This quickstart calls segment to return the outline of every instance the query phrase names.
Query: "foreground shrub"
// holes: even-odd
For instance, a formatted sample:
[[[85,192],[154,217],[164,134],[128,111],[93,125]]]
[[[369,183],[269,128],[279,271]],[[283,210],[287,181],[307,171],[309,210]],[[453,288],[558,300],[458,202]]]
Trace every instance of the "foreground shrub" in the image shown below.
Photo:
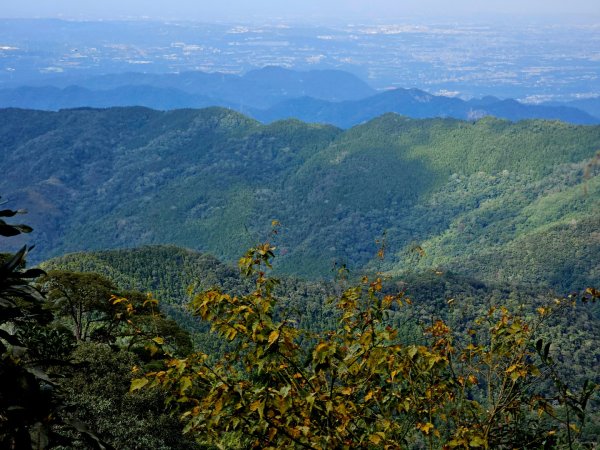
[[[550,306],[539,308],[535,317],[527,320],[503,308],[492,308],[475,321],[462,339],[441,320],[432,319],[419,345],[403,343],[396,328],[390,326],[389,317],[412,303],[402,292],[391,296],[383,292],[381,277],[363,278],[359,284],[346,288],[336,301],[339,317],[338,328],[316,334],[302,331],[285,311],[276,313],[274,289],[278,282],[265,274],[270,267],[274,249],[268,242],[250,250],[238,263],[243,273],[256,279],[254,291],[237,297],[213,288],[195,295],[190,305],[195,313],[212,324],[212,331],[231,341],[234,350],[216,361],[202,352],[168,360],[165,368],[132,380],[132,391],[157,385],[172,392],[168,401],[178,403],[186,431],[220,446],[234,434],[240,446],[272,449],[289,448],[329,449],[378,448],[548,448],[560,445],[573,446],[585,425],[587,404],[596,386],[587,382],[579,393],[573,393],[559,375],[551,356],[551,344],[536,337],[548,318],[573,304],[576,298],[557,300]],[[599,293],[591,288],[584,299],[596,299]]]

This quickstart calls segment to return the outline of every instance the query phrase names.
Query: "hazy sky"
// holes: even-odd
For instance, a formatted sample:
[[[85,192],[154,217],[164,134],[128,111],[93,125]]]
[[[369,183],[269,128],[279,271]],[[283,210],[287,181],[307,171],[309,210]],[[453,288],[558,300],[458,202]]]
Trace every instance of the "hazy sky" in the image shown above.
[[[133,17],[143,17],[171,19],[210,20],[266,20],[278,18],[308,20],[316,19],[327,20],[384,20],[414,15],[443,17],[452,16],[492,15],[496,14],[507,15],[548,16],[600,16],[600,0],[392,0],[200,0],[4,0],[0,0],[3,4],[0,10],[0,17],[52,17],[102,19]]]

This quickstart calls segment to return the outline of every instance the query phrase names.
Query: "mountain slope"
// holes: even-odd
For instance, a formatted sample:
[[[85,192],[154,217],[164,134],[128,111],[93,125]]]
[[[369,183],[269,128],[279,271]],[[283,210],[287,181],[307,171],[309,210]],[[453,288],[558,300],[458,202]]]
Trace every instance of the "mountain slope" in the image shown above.
[[[232,261],[246,248],[269,235],[271,220],[278,219],[283,225],[275,239],[282,254],[277,268],[285,273],[326,276],[336,261],[357,269],[373,263],[377,240],[386,232],[388,256],[382,267],[398,275],[413,266],[459,271],[489,281],[544,284],[564,291],[598,282],[597,233],[600,227],[597,165],[585,168],[600,146],[600,127],[566,125],[560,122],[526,121],[515,123],[488,118],[473,122],[445,119],[413,120],[390,113],[348,131],[290,120],[265,125],[229,110],[217,108],[161,112],[140,108],[113,108],[104,110],[81,109],[46,112],[9,109],[0,111],[0,165],[9,168],[0,183],[0,192],[16,206],[29,208],[38,260],[71,251],[169,243],[207,251]],[[411,250],[419,243],[427,255],[415,262]],[[569,241],[560,241],[561,230],[568,230]],[[520,266],[519,260],[536,262]]]
[[[239,271],[209,255],[171,246],[153,246],[133,249],[70,254],[45,261],[42,267],[47,270],[63,270],[100,273],[112,279],[119,288],[154,292],[164,311],[192,332],[196,344],[201,350],[215,354],[221,354],[226,344],[209,332],[209,324],[192,317],[186,305],[189,300],[187,287],[191,285],[197,290],[219,287],[225,292],[238,294],[252,290],[254,286],[252,282],[240,276]],[[454,330],[466,330],[472,326],[471,322],[494,306],[504,306],[522,315],[531,317],[538,306],[546,306],[551,299],[544,290],[514,289],[503,283],[490,285],[451,273],[439,274],[427,271],[405,275],[402,279],[384,280],[384,292],[396,293],[400,287],[413,300],[412,305],[401,308],[387,319],[398,328],[404,340],[419,342],[423,327],[427,327],[433,317],[443,318]],[[564,363],[570,380],[598,379],[600,336],[597,332],[600,319],[596,305],[580,305],[545,323],[545,339],[553,342],[553,358]],[[328,299],[340,294],[340,286],[330,283],[299,280],[283,276],[275,289],[276,296],[280,301],[276,307],[286,309],[286,320],[294,320],[300,329],[319,331],[338,325],[336,307]]]

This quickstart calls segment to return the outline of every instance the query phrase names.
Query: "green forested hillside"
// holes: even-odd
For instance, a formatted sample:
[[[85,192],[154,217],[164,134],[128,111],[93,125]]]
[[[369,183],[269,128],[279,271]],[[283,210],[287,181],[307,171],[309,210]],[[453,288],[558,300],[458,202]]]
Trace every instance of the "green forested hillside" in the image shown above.
[[[481,278],[518,284],[524,282],[534,285],[549,285],[564,291],[595,282],[600,279],[598,231],[600,227],[600,217],[598,210],[600,196],[598,175],[585,182],[581,175],[585,170],[584,164],[569,164],[559,166],[551,173],[539,179],[507,171],[495,175],[482,172],[466,177],[454,176],[444,189],[432,196],[422,211],[438,210],[438,215],[449,209],[457,212],[445,230],[419,242],[426,255],[415,262],[415,255],[409,252],[396,255],[405,264],[396,264],[394,271],[401,272],[407,264],[416,263],[418,267],[454,268]]]
[[[598,280],[598,232],[600,228],[598,167],[590,162],[600,147],[600,127],[568,125],[560,122],[526,121],[515,123],[489,118],[472,123],[451,119],[412,120],[392,113],[346,131],[292,120],[264,125],[229,110],[216,108],[159,112],[141,108],[115,108],[103,110],[86,109],[45,112],[10,109],[0,111],[0,164],[6,169],[0,188],[6,198],[29,209],[37,260],[73,251],[157,244],[174,244],[205,251],[232,262],[243,249],[267,236],[273,218],[283,223],[276,240],[281,252],[278,271],[305,276],[327,276],[335,262],[357,269],[372,264],[376,240],[385,235],[387,255],[383,268],[395,274],[432,268],[460,272],[489,282],[532,283],[566,291],[596,284]]]
[[[226,346],[225,341],[210,334],[208,324],[192,317],[188,304],[192,292],[198,292],[217,287],[225,292],[240,294],[251,292],[255,288],[251,280],[241,276],[239,270],[209,255],[172,246],[151,246],[134,249],[101,251],[71,254],[51,259],[41,266],[46,270],[66,270],[76,272],[95,272],[107,276],[121,289],[151,291],[160,301],[163,310],[191,332],[198,348],[211,354],[221,354]],[[403,334],[402,339],[410,341],[420,340],[421,328],[429,325],[433,317],[443,318],[453,329],[465,332],[482,313],[492,307],[506,306],[528,317],[536,315],[535,308],[548,304],[554,294],[541,288],[515,288],[506,283],[485,284],[478,280],[449,272],[441,273],[427,270],[384,279],[384,292],[392,293],[402,290],[412,301],[412,307],[400,310],[388,318]],[[565,374],[575,380],[587,378],[597,380],[600,343],[600,336],[595,330],[600,329],[598,305],[585,305],[574,308],[546,325],[545,336],[554,343],[555,358],[565,363]],[[337,308],[329,300],[339,294],[348,283],[340,282],[304,281],[289,277],[281,277],[274,294],[280,299],[279,309],[285,311],[286,320],[294,321],[300,329],[318,332],[334,326],[339,318]],[[350,282],[365,272],[350,274]]]
[[[45,328],[38,327],[44,334],[36,335],[34,326],[28,337],[32,351],[64,351],[72,360],[59,373],[68,373],[67,382],[61,384],[61,390],[76,408],[68,411],[108,442],[121,446],[164,448],[217,448],[206,444],[214,443],[226,448],[248,448],[246,435],[232,432],[230,428],[190,428],[196,416],[213,415],[224,411],[222,421],[229,421],[229,403],[209,408],[205,400],[194,410],[192,422],[188,413],[182,416],[186,430],[202,444],[197,446],[179,434],[181,429],[168,412],[179,416],[197,396],[204,395],[204,388],[196,389],[196,381],[201,380],[201,386],[210,387],[210,380],[203,370],[219,374],[218,385],[226,387],[221,392],[235,392],[226,385],[239,367],[232,355],[238,355],[243,362],[259,346],[240,347],[235,335],[214,331],[236,329],[256,337],[257,342],[269,339],[267,351],[251,365],[242,364],[248,371],[259,370],[255,376],[242,378],[242,383],[266,383],[273,393],[278,392],[271,377],[277,368],[290,376],[295,373],[284,370],[292,363],[297,371],[312,370],[320,371],[330,363],[320,360],[320,350],[329,345],[336,345],[339,335],[334,330],[349,319],[344,305],[354,303],[354,293],[363,301],[360,285],[370,286],[369,293],[376,288],[377,296],[366,305],[379,305],[378,300],[398,299],[398,304],[372,319],[376,309],[370,309],[358,316],[366,323],[355,330],[347,326],[348,333],[356,333],[372,350],[364,353],[363,357],[372,354],[386,365],[395,362],[403,348],[408,349],[412,375],[422,369],[420,351],[426,357],[433,355],[429,350],[432,336],[436,342],[431,351],[443,344],[444,355],[453,355],[466,345],[465,358],[457,356],[452,364],[451,373],[461,370],[467,354],[470,360],[478,360],[477,352],[489,348],[502,355],[494,354],[490,366],[499,364],[495,372],[484,372],[487,366],[466,365],[469,378],[469,405],[487,402],[477,377],[491,373],[512,381],[511,390],[525,388],[523,395],[541,404],[548,398],[555,403],[545,408],[552,414],[562,415],[565,410],[563,396],[552,397],[555,389],[551,380],[541,375],[535,364],[528,365],[526,375],[521,375],[521,362],[517,379],[511,375],[514,370],[506,361],[513,361],[515,346],[506,347],[502,340],[506,334],[509,343],[527,347],[523,358],[538,358],[529,349],[535,339],[543,339],[536,346],[541,348],[541,342],[547,343],[543,354],[551,354],[550,366],[540,366],[547,375],[553,369],[552,375],[567,383],[571,398],[579,402],[579,391],[588,396],[581,403],[586,412],[566,424],[577,422],[577,434],[567,436],[561,419],[544,418],[519,396],[519,409],[508,414],[529,417],[525,434],[544,438],[560,432],[551,442],[596,442],[599,423],[597,413],[597,394],[593,382],[598,381],[598,316],[594,312],[595,304],[556,300],[561,314],[554,313],[541,322],[544,315],[556,304],[548,294],[540,290],[512,289],[505,285],[489,285],[450,273],[431,272],[415,273],[398,278],[377,279],[377,275],[364,277],[357,288],[353,277],[333,283],[299,281],[284,276],[279,283],[260,274],[258,279],[241,277],[238,271],[212,257],[196,252],[171,246],[159,246],[125,250],[115,250],[74,254],[52,259],[42,265],[48,272],[38,282],[48,306],[54,305],[55,322]],[[126,298],[111,299],[110,314],[105,315],[89,337],[75,343],[67,327],[74,324],[60,312],[61,292],[73,279],[81,293],[90,292],[85,280],[110,284],[110,279],[115,282],[114,292],[121,292],[135,303],[129,304]],[[166,331],[169,345],[181,341],[185,347],[185,334],[156,314],[152,306],[155,302],[154,298],[127,289],[153,290],[161,296],[160,302],[167,313],[173,315],[195,335],[196,352],[186,353],[182,359],[163,354],[154,344],[164,345]],[[238,308],[251,298],[263,299],[275,308],[265,308],[257,325],[242,327],[238,322],[220,321],[230,307]],[[298,353],[296,359],[284,359],[268,370],[260,371],[272,355],[279,355],[278,345],[287,345],[287,338],[277,339],[284,332],[294,333],[293,347]],[[443,432],[437,438],[441,441],[448,440],[454,422],[430,414],[423,416]],[[379,380],[376,376],[370,384],[360,385],[335,396],[336,402],[348,401],[353,405],[353,390],[378,386]],[[39,339],[55,329],[63,332],[61,345],[46,348]],[[205,298],[216,298],[208,316],[192,319],[191,311],[198,313]],[[421,429],[423,425],[402,417],[394,417],[394,426]],[[427,380],[433,376],[440,377],[439,368],[425,359]],[[411,399],[410,408],[395,410],[413,415],[421,411],[419,402]],[[456,385],[461,393],[462,374],[456,383],[435,383],[436,389],[450,389]],[[189,283],[193,284],[197,293],[189,309],[184,307],[191,295],[184,287]],[[71,431],[72,440],[65,448],[80,448],[82,436]],[[233,311],[232,320],[244,320],[255,315],[251,307],[249,312],[242,313]],[[414,378],[402,376],[395,381],[393,372],[390,379],[386,374],[384,382],[398,384],[407,379],[414,385]],[[353,359],[356,345],[340,349],[345,360]],[[378,335],[387,332],[395,346],[381,346]],[[235,408],[236,415],[254,412],[253,402],[246,402],[246,408]],[[362,367],[372,367],[361,362],[354,371],[342,369],[343,373],[362,374]],[[475,430],[480,419],[471,408],[469,414],[460,413],[462,417],[473,417]],[[125,328],[114,334],[102,334],[121,322]],[[426,442],[413,432],[408,438],[405,432],[402,439],[418,442]],[[302,411],[300,403],[286,409],[288,416]],[[149,327],[130,334],[122,314],[133,327]],[[360,391],[360,405],[366,404],[372,394]],[[269,326],[274,323],[278,324],[276,330],[263,333],[261,326]],[[232,361],[233,366],[221,374],[223,361]],[[263,390],[252,387],[245,392],[259,396]],[[479,347],[480,339],[491,339],[491,345]],[[503,441],[494,434],[480,439]],[[495,309],[502,319],[494,327],[495,313]],[[498,427],[504,431],[508,422],[503,419]],[[112,338],[110,347],[101,339],[108,336]],[[377,341],[369,340],[371,330],[377,337]],[[317,397],[314,408],[320,408],[321,399]],[[524,430],[519,418],[516,425],[518,430]],[[94,271],[108,276],[80,273]],[[292,396],[303,402],[306,396],[296,395]],[[260,250],[252,249],[249,255],[256,255]],[[386,435],[392,442],[400,437]],[[147,385],[156,387],[136,392]],[[508,315],[509,310],[515,311],[519,316]],[[312,421],[307,432],[316,428]],[[248,304],[259,309],[261,303]],[[311,377],[311,383],[317,383],[317,377]],[[475,337],[475,327],[482,334]],[[320,414],[314,414],[312,420],[316,421]],[[337,406],[334,411],[347,411]],[[246,267],[242,258],[240,268]],[[329,382],[324,386],[331,392]],[[252,426],[253,420],[243,422]],[[592,295],[598,295],[597,291],[590,290]],[[399,288],[407,294],[398,294]],[[132,392],[126,392],[129,383]],[[194,366],[199,357],[200,365]],[[330,382],[335,389],[342,389]]]
[[[188,303],[192,297],[186,286],[194,286],[197,293],[217,287],[219,292],[231,293],[242,299],[257,292],[252,280],[240,276],[238,271],[212,257],[200,253],[171,246],[161,246],[72,254],[50,260],[43,265],[45,270],[95,271],[108,276],[122,289],[152,290],[160,299],[163,310],[191,332],[197,350],[217,359],[233,349],[236,341],[213,332],[222,328],[214,322],[194,317]],[[451,345],[473,341],[473,328],[481,327],[481,317],[507,307],[532,323],[552,304],[552,294],[543,290],[517,289],[506,284],[489,285],[448,272],[425,271],[384,279],[381,293],[391,298],[400,290],[405,292],[405,307],[392,308],[382,319],[388,330],[395,330],[397,340],[405,345],[427,345],[427,330],[440,319],[454,330],[457,341]],[[569,389],[578,391],[589,386],[585,380],[598,383],[600,336],[599,317],[596,304],[578,304],[563,309],[561,313],[545,321],[537,336],[551,345],[553,360],[559,365],[557,376],[568,381]],[[286,277],[281,278],[274,291],[276,319],[289,324],[292,329],[308,333],[299,341],[305,349],[317,344],[318,336],[332,336],[342,316],[341,304],[333,300],[354,283],[352,278],[334,283],[302,281]],[[598,397],[595,393],[591,398],[583,434],[577,434],[582,441],[596,442],[600,423],[597,413]],[[535,377],[536,389],[551,393],[552,382]],[[243,436],[232,435],[237,444],[229,443],[226,448],[245,448]],[[198,430],[197,435],[203,439],[212,433]],[[216,432],[218,439],[228,439],[228,433]],[[194,357],[190,356],[181,363],[191,364]],[[490,334],[496,328],[483,326]],[[240,312],[235,318],[248,317]],[[303,357],[310,362],[310,352]],[[498,344],[489,348],[502,348]]]
[[[214,340],[208,333],[207,325],[193,319],[187,306],[191,293],[217,287],[226,291],[240,293],[250,291],[253,283],[242,276],[239,271],[231,265],[225,264],[212,256],[194,251],[173,246],[148,246],[135,249],[102,251],[70,254],[52,259],[43,263],[42,267],[46,270],[60,270],[99,273],[114,281],[121,289],[151,292],[160,300],[162,309],[193,333],[196,342],[203,350],[218,353],[223,342]],[[330,323],[333,316],[331,307],[325,304],[325,300],[336,291],[331,284],[301,281],[290,277],[285,277],[278,289],[288,309],[293,313],[298,324],[306,329],[319,329]]]

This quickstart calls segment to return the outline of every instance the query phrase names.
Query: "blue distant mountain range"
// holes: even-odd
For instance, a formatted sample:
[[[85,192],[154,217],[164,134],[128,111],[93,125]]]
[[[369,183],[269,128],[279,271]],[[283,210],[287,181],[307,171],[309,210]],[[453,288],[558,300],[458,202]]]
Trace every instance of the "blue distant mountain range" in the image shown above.
[[[0,107],[13,107],[52,110],[83,107],[143,106],[160,110],[217,106],[230,108],[266,123],[288,118],[297,118],[307,122],[326,123],[346,128],[368,121],[385,113],[392,112],[414,118],[448,117],[466,120],[476,120],[486,116],[493,116],[514,121],[529,119],[557,120],[577,124],[600,124],[600,98],[594,98],[563,104],[524,104],[512,99],[500,99],[492,96],[468,100],[431,94],[417,89],[396,89],[379,92],[357,77],[347,72],[334,70],[297,71],[276,67],[267,67],[249,72],[241,76],[221,73],[189,72],[171,74],[120,73],[86,78],[56,77],[42,86],[22,86],[0,90]]]

